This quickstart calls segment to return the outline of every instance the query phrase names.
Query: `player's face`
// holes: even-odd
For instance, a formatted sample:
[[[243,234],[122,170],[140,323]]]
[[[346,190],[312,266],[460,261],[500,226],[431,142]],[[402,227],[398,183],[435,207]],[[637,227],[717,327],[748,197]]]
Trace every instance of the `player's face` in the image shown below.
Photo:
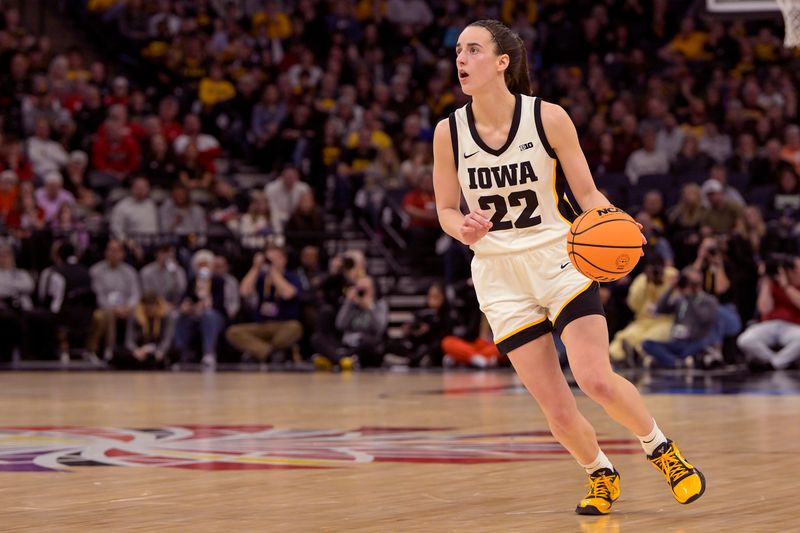
[[[476,26],[469,26],[460,34],[456,47],[456,66],[462,90],[466,95],[471,95],[491,81],[495,81],[499,72],[502,76],[502,62],[507,60],[507,56],[498,56],[495,52],[496,46],[492,39],[491,34],[484,28]]]

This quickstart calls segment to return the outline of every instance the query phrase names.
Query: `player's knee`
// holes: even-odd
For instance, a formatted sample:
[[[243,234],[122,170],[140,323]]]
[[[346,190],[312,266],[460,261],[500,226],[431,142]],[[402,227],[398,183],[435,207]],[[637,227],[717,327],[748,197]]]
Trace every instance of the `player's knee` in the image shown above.
[[[616,396],[616,391],[613,380],[613,374],[610,372],[603,372],[597,371],[595,372],[586,372],[580,376],[576,375],[576,380],[579,387],[588,397],[601,404],[613,402]]]
[[[579,414],[576,408],[558,407],[558,408],[551,410],[546,413],[548,424],[555,437],[560,434],[569,433],[571,428],[575,425]]]

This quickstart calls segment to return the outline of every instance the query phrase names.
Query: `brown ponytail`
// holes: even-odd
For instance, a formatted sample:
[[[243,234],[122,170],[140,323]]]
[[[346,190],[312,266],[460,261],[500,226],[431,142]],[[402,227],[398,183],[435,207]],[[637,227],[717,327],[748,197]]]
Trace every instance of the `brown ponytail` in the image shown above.
[[[528,68],[527,53],[524,43],[520,36],[512,31],[500,21],[491,19],[483,19],[469,25],[484,28],[489,32],[495,44],[495,51],[498,55],[505,54],[509,55],[509,65],[505,71],[505,81],[508,89],[513,94],[531,95],[531,87]]]

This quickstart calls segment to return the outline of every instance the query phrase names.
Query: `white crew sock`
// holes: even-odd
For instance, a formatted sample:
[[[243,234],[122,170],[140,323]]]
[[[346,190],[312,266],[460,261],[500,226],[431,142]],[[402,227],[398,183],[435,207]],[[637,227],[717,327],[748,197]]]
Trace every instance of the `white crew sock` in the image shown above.
[[[599,450],[597,455],[593,462],[587,465],[580,464],[586,471],[590,475],[599,469],[606,468],[612,471],[614,470],[613,465],[603,451]]]
[[[667,439],[659,428],[653,419],[653,428],[650,433],[644,436],[637,436],[639,439],[644,450],[647,455],[652,455],[654,451],[658,446],[667,441]]]

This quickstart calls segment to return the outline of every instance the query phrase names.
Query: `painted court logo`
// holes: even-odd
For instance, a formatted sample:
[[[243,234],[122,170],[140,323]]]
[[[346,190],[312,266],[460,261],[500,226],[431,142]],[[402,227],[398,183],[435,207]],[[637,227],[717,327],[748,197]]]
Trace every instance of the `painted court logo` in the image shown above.
[[[84,466],[167,467],[200,470],[248,470],[336,468],[376,462],[400,462],[446,464],[473,464],[560,459],[569,458],[567,453],[547,431],[489,434],[456,433],[452,428],[363,427],[351,430],[285,429],[264,425],[241,426],[183,425],[155,428],[95,428],[48,426],[44,427],[0,427],[0,472],[67,471]],[[629,454],[642,452],[636,440],[600,440],[606,452]]]

